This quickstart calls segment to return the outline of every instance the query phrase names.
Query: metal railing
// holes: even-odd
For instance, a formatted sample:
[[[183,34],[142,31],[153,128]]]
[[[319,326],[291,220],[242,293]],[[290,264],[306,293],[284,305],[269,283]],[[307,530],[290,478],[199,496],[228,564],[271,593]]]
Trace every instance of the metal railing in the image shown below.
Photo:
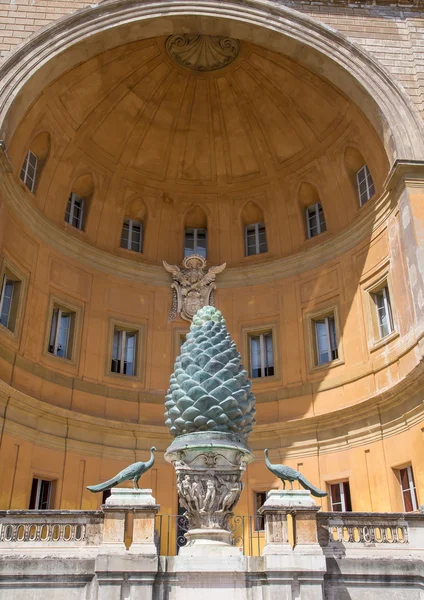
[[[232,534],[232,544],[239,549],[242,554],[250,556],[260,556],[265,545],[263,517],[255,516],[246,516],[236,515],[231,518],[229,522],[229,530]],[[181,515],[170,515],[162,514],[156,516],[155,526],[156,538],[156,544],[160,555],[165,556],[173,556],[178,554],[180,548],[186,545],[187,541],[184,535],[188,530],[188,522],[186,517]]]

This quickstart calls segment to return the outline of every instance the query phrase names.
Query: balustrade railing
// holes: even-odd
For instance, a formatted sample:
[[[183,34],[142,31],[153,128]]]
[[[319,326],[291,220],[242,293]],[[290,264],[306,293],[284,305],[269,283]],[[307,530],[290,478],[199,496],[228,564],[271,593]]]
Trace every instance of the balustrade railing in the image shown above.
[[[390,513],[317,513],[318,537],[319,542],[322,547],[353,546],[361,546],[365,547],[391,544],[394,545],[399,544],[404,545],[408,544],[408,523],[404,514]]]
[[[32,544],[36,545],[51,544],[58,546],[80,546],[97,545],[101,543],[103,524],[103,511],[66,511],[42,510],[18,511],[0,511],[0,549],[11,546]]]

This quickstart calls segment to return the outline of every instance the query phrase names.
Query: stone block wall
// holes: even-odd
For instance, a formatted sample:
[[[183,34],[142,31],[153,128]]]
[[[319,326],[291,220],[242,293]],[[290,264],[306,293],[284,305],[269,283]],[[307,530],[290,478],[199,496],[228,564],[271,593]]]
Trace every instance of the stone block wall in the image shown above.
[[[372,3],[337,1],[295,1],[281,3],[306,14],[331,27],[362,47],[384,66],[407,91],[420,112],[424,113],[424,11],[420,3],[407,1],[397,4],[382,0]],[[55,21],[81,9],[95,5],[94,3],[74,0],[0,0],[0,57],[4,59],[18,45],[22,43],[34,33]]]

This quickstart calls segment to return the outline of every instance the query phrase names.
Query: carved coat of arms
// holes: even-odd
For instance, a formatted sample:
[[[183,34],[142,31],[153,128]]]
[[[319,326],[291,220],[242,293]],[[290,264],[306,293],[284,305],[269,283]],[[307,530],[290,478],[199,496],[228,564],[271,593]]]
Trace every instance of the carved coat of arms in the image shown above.
[[[216,287],[214,282],[217,274],[221,273],[226,268],[226,263],[219,266],[215,266],[207,270],[207,264],[205,259],[199,255],[193,254],[183,259],[183,268],[181,269],[176,265],[170,265],[164,260],[163,265],[168,272],[172,274],[173,280],[171,287],[173,291],[172,307],[169,316],[169,321],[173,320],[179,313],[183,319],[190,321],[199,309],[207,305],[214,305],[214,291]]]

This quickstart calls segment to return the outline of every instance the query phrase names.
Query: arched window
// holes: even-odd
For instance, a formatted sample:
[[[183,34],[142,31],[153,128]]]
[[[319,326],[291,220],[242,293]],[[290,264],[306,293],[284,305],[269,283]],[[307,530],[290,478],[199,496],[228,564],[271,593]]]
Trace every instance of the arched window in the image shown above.
[[[266,231],[263,212],[254,202],[250,201],[243,208],[241,216],[244,230],[245,256],[251,256],[267,252],[268,250]]]
[[[35,137],[31,142],[23,163],[20,175],[20,178],[29,190],[34,193],[43,168],[50,151],[50,135],[46,132],[42,132]]]
[[[361,153],[356,148],[348,147],[345,152],[345,166],[352,184],[357,191],[358,198],[360,206],[363,206],[375,193],[375,188],[372,176],[368,166]]]
[[[94,190],[94,182],[91,174],[85,174],[77,179],[72,186],[72,190],[68,199],[64,220],[72,226],[80,230],[84,230],[90,203]]]
[[[199,207],[195,207],[186,214],[184,226],[184,257],[188,256],[192,254],[197,254],[205,258],[207,254],[207,217],[204,211]]]
[[[142,199],[134,199],[127,205],[121,233],[120,247],[132,251],[141,253],[143,250],[143,244],[144,226],[146,219],[146,208]]]
[[[314,237],[326,231],[327,228],[323,209],[319,194],[315,186],[307,182],[303,182],[300,187],[299,192],[299,199],[302,211],[305,216],[305,224],[306,234],[308,238]]]

